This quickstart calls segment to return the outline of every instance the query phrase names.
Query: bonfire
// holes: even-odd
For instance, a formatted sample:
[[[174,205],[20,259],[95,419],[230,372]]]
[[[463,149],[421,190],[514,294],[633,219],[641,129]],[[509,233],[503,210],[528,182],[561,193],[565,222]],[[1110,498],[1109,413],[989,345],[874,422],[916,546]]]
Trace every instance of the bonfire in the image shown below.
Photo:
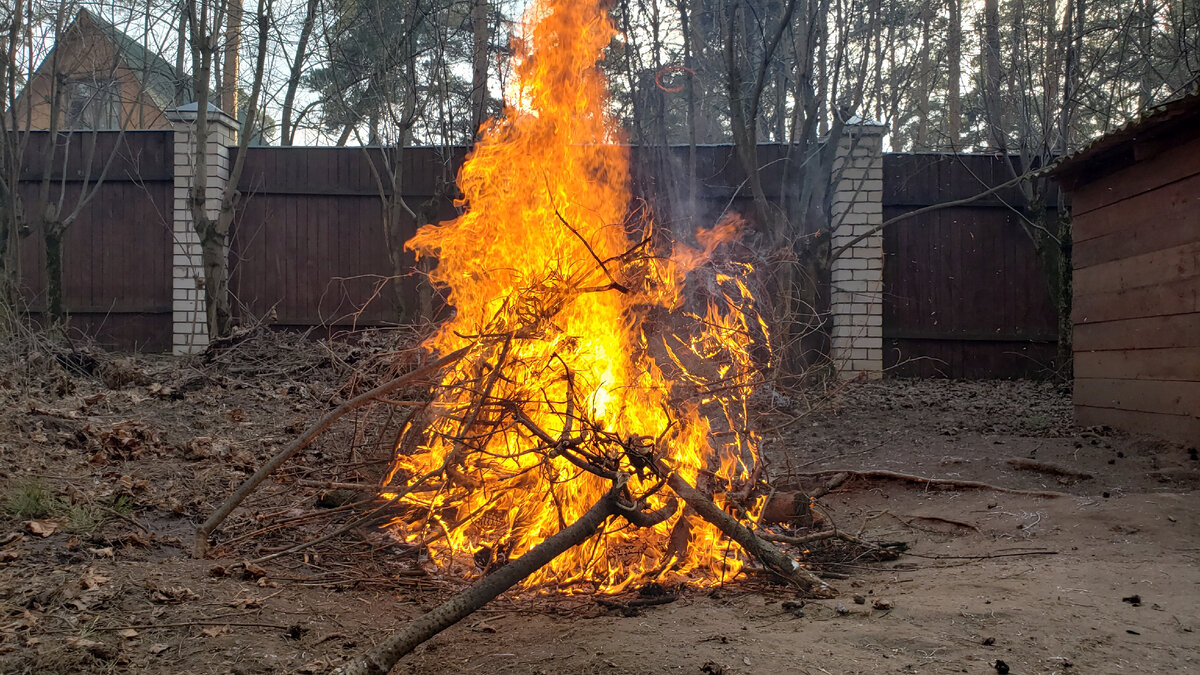
[[[629,153],[609,110],[607,83],[597,64],[616,34],[601,0],[538,0],[527,10],[513,63],[516,75],[503,115],[486,123],[458,178],[462,215],[450,222],[423,227],[408,244],[419,256],[436,260],[429,277],[453,313],[422,346],[431,357],[425,366],[359,396],[328,416],[258,472],[198,531],[196,549],[202,555],[211,531],[266,476],[345,413],[426,377],[432,380],[431,400],[403,428],[381,495],[397,515],[385,526],[392,535],[421,548],[444,573],[479,579],[467,591],[415,622],[346,672],[386,672],[403,654],[511,587],[569,592],[613,593],[651,582],[708,586],[730,581],[754,558],[763,569],[811,594],[830,595],[832,588],[753,531],[767,496],[749,401],[770,362],[770,340],[749,282],[754,268],[726,251],[743,231],[741,218],[728,216],[686,241],[671,241],[631,195]]]
[[[516,82],[504,115],[487,123],[458,177],[465,213],[455,221],[423,228],[408,244],[421,257],[434,257],[431,282],[443,291],[454,315],[424,344],[431,353],[462,355],[442,376],[429,409],[404,433],[390,481],[408,487],[400,502],[413,508],[390,526],[397,536],[423,545],[446,567],[491,569],[523,554],[582,516],[610,492],[623,513],[652,512],[655,524],[642,527],[614,519],[587,545],[568,551],[529,577],[524,583],[612,592],[664,574],[704,585],[735,577],[742,563],[740,551],[725,544],[716,525],[680,507],[666,484],[672,475],[711,494],[720,508],[753,519],[764,496],[754,494],[753,478],[760,474],[757,441],[747,419],[747,403],[759,371],[749,349],[766,344],[766,332],[744,278],[750,266],[713,259],[722,245],[738,236],[741,222],[732,217],[697,235],[693,246],[661,237],[645,209],[633,209],[628,152],[609,110],[606,80],[596,64],[615,34],[601,3],[544,0],[529,9],[515,62]]]

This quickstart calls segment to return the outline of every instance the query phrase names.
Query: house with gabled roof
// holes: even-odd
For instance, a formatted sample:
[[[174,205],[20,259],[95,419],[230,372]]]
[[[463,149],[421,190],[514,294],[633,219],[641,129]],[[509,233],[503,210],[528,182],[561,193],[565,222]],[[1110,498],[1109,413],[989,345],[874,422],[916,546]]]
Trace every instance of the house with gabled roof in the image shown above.
[[[128,129],[167,129],[171,126],[164,113],[193,100],[190,77],[115,26],[82,8],[47,56],[34,72],[16,102],[17,124],[31,129],[50,129],[53,109],[58,108],[59,128],[105,130]]]

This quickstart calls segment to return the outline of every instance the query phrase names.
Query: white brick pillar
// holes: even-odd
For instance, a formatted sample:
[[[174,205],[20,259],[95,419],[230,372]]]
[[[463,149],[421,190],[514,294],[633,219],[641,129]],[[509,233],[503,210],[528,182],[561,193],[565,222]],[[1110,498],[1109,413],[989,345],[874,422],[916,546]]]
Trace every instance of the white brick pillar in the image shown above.
[[[195,353],[203,350],[209,342],[200,239],[194,227],[188,200],[195,168],[197,104],[189,104],[166,113],[174,128],[174,188],[172,233],[173,237],[172,310],[172,352],[177,355]],[[206,194],[210,217],[217,217],[223,192],[229,178],[231,167],[231,146],[236,145],[237,121],[214,106],[208,105],[208,137],[206,145],[208,160]]]
[[[841,378],[848,379],[863,374],[872,379],[882,377],[883,363],[883,343],[882,330],[883,252],[882,233],[876,232],[858,241],[853,241],[883,223],[882,194],[882,138],[886,126],[856,118],[846,124],[838,145],[834,168],[834,181],[831,211],[832,251],[841,253],[831,263],[831,356]]]

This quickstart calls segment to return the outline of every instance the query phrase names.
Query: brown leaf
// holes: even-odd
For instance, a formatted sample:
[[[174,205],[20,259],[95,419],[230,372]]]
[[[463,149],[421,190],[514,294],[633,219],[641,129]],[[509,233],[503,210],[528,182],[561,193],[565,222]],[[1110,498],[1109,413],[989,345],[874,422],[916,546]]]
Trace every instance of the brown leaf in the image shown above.
[[[88,552],[99,557],[108,558],[115,558],[113,547],[109,546],[108,547],[98,548],[89,548]]]
[[[135,629],[130,628],[121,630],[116,633],[119,637],[130,639],[138,636],[139,634]]]
[[[233,600],[228,604],[233,607],[243,609],[257,609],[262,607],[264,598],[246,597]]]
[[[59,524],[53,521],[45,521],[29,520],[26,525],[30,532],[43,538],[48,537],[55,533],[59,527]]]
[[[112,580],[100,574],[92,568],[88,568],[81,580],[81,584],[84,590],[93,590],[97,589],[104,584]]]
[[[169,603],[178,603],[198,599],[198,595],[188,588],[184,587],[168,587],[164,588],[152,588],[153,592],[151,597],[154,602],[166,604]]]
[[[147,649],[151,655],[157,655],[169,649],[169,645],[161,643],[154,643]]]
[[[230,633],[232,629],[229,625],[223,625],[221,626],[215,626],[203,629],[202,629],[201,633],[208,637],[215,637],[221,635]]]
[[[88,649],[100,646],[104,643],[80,637],[73,636],[66,639],[66,643],[69,645]]]

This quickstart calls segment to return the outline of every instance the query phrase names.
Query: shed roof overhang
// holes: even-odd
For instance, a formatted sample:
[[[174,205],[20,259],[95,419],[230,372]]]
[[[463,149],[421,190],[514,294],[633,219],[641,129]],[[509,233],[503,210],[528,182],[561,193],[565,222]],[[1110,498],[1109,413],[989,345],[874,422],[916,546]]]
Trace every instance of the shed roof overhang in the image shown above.
[[[1200,90],[1193,90],[1183,96],[1147,110],[1135,120],[1097,139],[1080,150],[1060,159],[1052,169],[1052,173],[1061,186],[1068,191],[1139,162],[1149,159],[1164,150],[1196,138],[1200,138]]]

